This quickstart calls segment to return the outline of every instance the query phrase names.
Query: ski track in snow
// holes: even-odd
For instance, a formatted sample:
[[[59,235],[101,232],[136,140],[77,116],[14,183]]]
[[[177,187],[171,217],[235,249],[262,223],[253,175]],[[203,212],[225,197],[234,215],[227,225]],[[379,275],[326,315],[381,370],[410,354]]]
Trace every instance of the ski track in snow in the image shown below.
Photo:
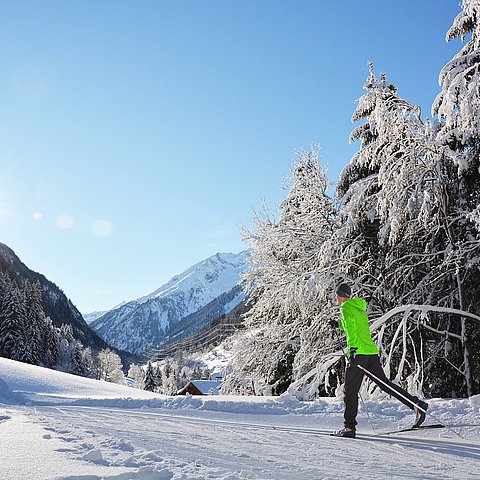
[[[342,425],[343,404],[339,400],[323,398],[313,402],[300,402],[292,397],[244,397],[232,396],[168,397],[126,387],[71,375],[0,358],[0,418],[0,480],[258,480],[409,479],[424,480],[451,479],[462,480],[477,479],[480,456],[480,427],[455,428],[464,436],[463,440],[447,429],[419,431],[383,436],[377,433],[407,427],[413,420],[412,412],[398,402],[382,398],[360,405],[358,435],[356,440],[331,437],[329,433]],[[428,423],[480,424],[480,394],[469,399],[430,400]],[[365,408],[370,412],[371,426]]]
[[[310,416],[284,415],[248,415],[195,411],[179,414],[166,410],[127,410],[102,407],[64,406],[47,407],[41,406],[22,412],[44,429],[43,439],[61,441],[64,446],[55,450],[75,459],[104,467],[136,469],[125,475],[116,473],[109,476],[62,476],[52,477],[64,480],[137,479],[292,479],[334,479],[338,478],[399,479],[439,479],[478,478],[478,462],[480,458],[480,442],[452,438],[443,431],[441,439],[436,432],[416,432],[387,438],[368,433],[361,434],[354,440],[333,438],[328,435],[340,419]],[[368,425],[362,425],[364,431],[368,431]]]

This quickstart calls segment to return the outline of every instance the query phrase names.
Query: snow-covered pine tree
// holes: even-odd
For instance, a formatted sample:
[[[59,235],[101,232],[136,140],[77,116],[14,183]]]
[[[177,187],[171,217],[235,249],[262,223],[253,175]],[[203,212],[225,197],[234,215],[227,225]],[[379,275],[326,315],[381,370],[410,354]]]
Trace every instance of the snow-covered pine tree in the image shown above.
[[[32,352],[28,343],[26,333],[26,316],[25,299],[23,293],[17,285],[7,274],[3,274],[1,280],[0,330],[0,355],[11,359],[33,364]]]
[[[327,194],[328,184],[325,173],[319,165],[319,147],[312,147],[307,151],[298,151],[292,171],[292,181],[290,191],[281,205],[278,220],[266,211],[254,215],[254,231],[244,231],[244,237],[250,243],[252,250],[249,260],[249,268],[244,277],[246,290],[254,303],[247,316],[249,331],[237,342],[236,352],[235,371],[228,376],[223,391],[253,391],[258,394],[280,394],[287,388],[293,378],[295,357],[301,346],[302,332],[313,324],[318,325],[317,321],[319,306],[312,297],[311,278],[317,267],[320,248],[334,229],[333,207]]]
[[[456,56],[444,66],[440,73],[439,80],[441,91],[438,95],[432,107],[432,112],[438,116],[442,123],[437,137],[441,143],[449,146],[454,154],[454,159],[466,188],[477,193],[479,188],[480,146],[480,6],[477,0],[462,0],[462,11],[455,19],[452,26],[447,33],[446,40],[450,41],[459,37],[463,40],[470,34],[470,39]],[[473,198],[478,199],[478,195]]]
[[[87,366],[85,365],[83,353],[83,347],[81,343],[82,342],[74,341],[72,345],[72,352],[70,364],[69,368],[69,372],[76,375],[85,376],[88,372]]]
[[[344,276],[362,289],[371,302],[371,313],[379,315],[398,305],[416,303],[460,309],[467,283],[473,286],[480,284],[475,259],[480,257],[478,235],[473,234],[461,206],[461,184],[449,154],[436,137],[437,126],[421,120],[419,108],[399,97],[394,86],[388,83],[384,75],[377,82],[372,67],[366,86],[367,92],[359,101],[353,120],[365,118],[366,123],[355,128],[350,138],[363,140],[360,149],[343,172],[338,188],[341,226],[332,236],[330,256]],[[431,386],[431,393],[438,395],[465,395],[472,391],[471,357],[465,319],[437,313],[426,315],[423,310],[414,321],[407,322],[405,331],[399,330],[398,319],[384,326],[379,335],[394,369],[398,367],[397,381],[409,376]],[[477,297],[470,289],[470,307]]]
[[[335,284],[345,280],[354,286],[354,292],[371,300],[371,313],[379,314],[397,305],[405,290],[412,291],[415,280],[395,276],[387,264],[387,257],[397,258],[391,243],[403,237],[410,209],[404,208],[416,193],[412,187],[417,179],[417,150],[425,144],[424,126],[420,119],[420,109],[397,95],[397,88],[387,80],[383,73],[378,81],[370,63],[370,73],[364,88],[367,92],[359,100],[352,118],[353,122],[366,120],[354,129],[350,141],[361,140],[359,150],[344,169],[337,187],[338,210],[336,227],[319,252],[315,280],[318,292],[318,302],[325,307],[331,305]],[[329,333],[319,328],[317,335],[308,334],[304,350],[317,352],[317,359],[329,351],[321,347]],[[330,318],[338,317],[338,311],[326,308]],[[319,386],[324,380],[314,376],[311,381]],[[394,333],[384,332],[384,340],[391,339]],[[330,370],[331,376],[339,377],[338,372]],[[398,189],[394,195],[390,195],[393,186]],[[398,282],[393,289],[392,278]],[[335,388],[338,379],[330,385]],[[307,340],[315,338],[315,343]]]
[[[52,321],[50,317],[45,317],[45,336],[43,340],[43,344],[45,345],[44,359],[43,361],[45,367],[52,368],[58,364],[60,355],[59,349],[60,343],[60,337],[59,330],[54,326]]]
[[[25,332],[27,342],[31,351],[32,359],[32,363],[39,365],[44,363],[44,358],[46,353],[46,349],[43,340],[46,334],[45,330],[47,326],[45,322],[45,316],[42,305],[42,290],[39,282],[32,283],[27,280],[24,281],[23,290],[25,300],[26,316],[26,325]]]
[[[73,352],[73,345],[74,339],[72,326],[67,324],[62,324],[58,330],[58,336],[59,340],[58,347],[58,363],[57,365],[60,370],[68,372],[69,370]]]
[[[448,266],[446,277],[448,282],[456,286],[452,289],[454,296],[449,303],[462,310],[478,314],[480,310],[480,300],[478,296],[478,286],[480,282],[480,205],[480,5],[478,0],[462,0],[462,11],[455,19],[446,37],[447,41],[460,37],[464,41],[466,37],[471,36],[458,54],[444,66],[439,77],[441,90],[432,107],[432,112],[438,115],[439,121],[436,126],[438,143],[445,148],[443,156],[448,156],[456,167],[455,172],[449,172],[447,193],[451,199],[449,212],[454,221],[447,227],[450,236],[449,249],[446,259]],[[467,395],[480,391],[480,382],[472,370],[480,371],[480,361],[476,359],[471,346],[480,341],[480,328],[462,318],[459,329],[454,333],[460,336],[463,351],[456,363],[464,375]],[[458,391],[458,384],[454,390]]]
[[[161,392],[162,390],[163,385],[162,384],[162,371],[160,365],[159,366],[158,362],[154,368],[154,378],[156,386],[156,391]]]
[[[461,184],[449,154],[436,136],[437,126],[421,120],[419,108],[397,96],[395,88],[387,83],[384,75],[378,83],[371,68],[370,76],[365,88],[369,91],[360,100],[353,119],[365,118],[367,122],[354,130],[351,139],[362,139],[361,148],[344,171],[339,186],[339,193],[343,195],[340,213],[343,225],[334,235],[339,238],[333,244],[341,246],[343,258],[353,269],[345,269],[349,276],[356,273],[364,292],[371,300],[372,312],[380,314],[398,305],[416,303],[464,309],[463,294],[464,282],[469,276],[479,278],[471,266],[472,255],[480,246],[461,208]],[[471,391],[471,369],[468,342],[462,332],[466,331],[465,319],[460,320],[443,315],[423,319],[421,330],[416,322],[410,322],[402,344],[387,345],[398,338],[399,329],[393,323],[381,335],[390,352],[389,357],[396,367],[399,363],[405,372],[398,372],[397,378],[414,373],[419,378],[417,370],[422,368],[420,355],[425,355],[424,369],[425,383],[433,385],[431,393],[445,395],[455,392],[462,395]],[[450,348],[452,338],[463,338],[461,347],[464,352],[460,359],[455,358],[458,348]],[[421,345],[431,346],[434,342],[442,347],[427,352],[419,350]],[[442,382],[435,382],[440,369],[444,372]],[[467,385],[466,391],[461,394],[463,382]],[[334,255],[342,266],[342,256]],[[409,355],[405,355],[405,348],[409,348]],[[457,376],[461,370],[465,376]]]
[[[196,363],[193,371],[191,375],[191,379],[194,380],[198,380],[202,379],[202,371],[199,365],[197,364]]]
[[[382,166],[386,159],[397,156],[398,138],[389,134],[400,123],[403,128],[405,118],[415,114],[416,107],[398,96],[396,86],[386,80],[384,74],[378,82],[370,63],[370,74],[363,88],[368,91],[359,99],[351,122],[366,120],[352,131],[349,141],[361,140],[360,148],[341,173],[337,188],[337,194],[341,227],[335,233],[335,239],[332,243],[332,257],[337,263],[345,279],[365,296],[376,300],[372,305],[379,311],[384,311],[396,304],[396,299],[390,297],[388,289],[379,288],[386,275],[383,261],[387,252],[380,237],[386,233],[382,231],[379,204],[379,197],[382,187],[380,183]]]
[[[332,304],[333,293],[337,284],[346,280],[354,287],[355,293],[366,297],[372,301],[372,314],[379,314],[397,305],[402,296],[392,285],[392,278],[397,279],[402,295],[404,290],[410,292],[416,283],[415,270],[408,275],[400,276],[392,275],[386,260],[394,249],[390,243],[404,237],[409,218],[419,212],[412,213],[409,203],[419,193],[412,187],[418,179],[418,170],[424,169],[417,158],[418,150],[425,145],[424,126],[420,118],[420,108],[398,96],[396,86],[388,82],[384,73],[378,80],[370,63],[370,74],[363,88],[367,91],[360,99],[352,117],[352,122],[365,121],[353,129],[349,141],[361,140],[360,148],[343,170],[337,188],[337,209],[334,227],[317,252],[316,270],[311,279],[317,290],[317,303],[323,307],[316,322],[312,323],[313,330],[307,330],[300,354],[296,356],[296,364],[303,360],[304,368],[298,368],[297,378],[313,366],[320,352],[328,352],[332,343],[324,341],[330,335],[324,328],[325,320],[337,317],[339,313]],[[393,186],[397,189],[394,195],[390,195]],[[333,377],[338,377],[338,372],[332,371]]]
[[[93,377],[95,373],[95,360],[92,351],[93,350],[89,347],[85,347],[87,348],[82,348],[82,360],[84,371],[84,376]]]
[[[143,385],[143,389],[147,391],[154,392],[156,388],[155,376],[153,367],[150,361],[149,360],[147,367],[145,371],[145,375]]]

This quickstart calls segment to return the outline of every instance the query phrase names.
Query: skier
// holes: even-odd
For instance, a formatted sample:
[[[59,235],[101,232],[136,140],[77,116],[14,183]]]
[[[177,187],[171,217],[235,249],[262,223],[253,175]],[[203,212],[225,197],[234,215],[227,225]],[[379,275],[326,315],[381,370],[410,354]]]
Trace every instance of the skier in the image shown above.
[[[367,302],[362,298],[351,298],[352,293],[349,284],[341,284],[336,290],[337,303],[341,308],[341,321],[332,320],[328,321],[331,326],[345,331],[347,343],[347,354],[348,362],[346,370],[344,390],[344,401],[345,405],[344,420],[344,428],[333,433],[334,436],[355,438],[357,424],[356,419],[358,408],[358,393],[365,374],[384,391],[402,402],[416,413],[416,421],[413,427],[419,427],[425,419],[428,404],[388,380],[381,365],[378,350],[371,337],[366,310]]]

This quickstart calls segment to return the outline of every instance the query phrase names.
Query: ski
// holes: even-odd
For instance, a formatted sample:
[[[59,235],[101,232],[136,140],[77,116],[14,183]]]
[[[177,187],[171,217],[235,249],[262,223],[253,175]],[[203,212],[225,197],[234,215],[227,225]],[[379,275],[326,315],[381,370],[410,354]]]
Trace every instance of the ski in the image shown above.
[[[434,429],[443,428],[452,428],[475,427],[480,427],[480,424],[469,424],[466,423],[462,424],[442,424],[422,425],[418,427],[413,427],[394,431],[384,432],[380,435],[392,435],[398,433],[413,431],[422,430]]]
[[[441,424],[433,424],[429,425],[423,425],[416,427],[412,427],[393,431],[385,432],[381,433],[381,435],[391,435],[399,433],[414,431],[423,430],[434,429],[445,428],[448,426]]]

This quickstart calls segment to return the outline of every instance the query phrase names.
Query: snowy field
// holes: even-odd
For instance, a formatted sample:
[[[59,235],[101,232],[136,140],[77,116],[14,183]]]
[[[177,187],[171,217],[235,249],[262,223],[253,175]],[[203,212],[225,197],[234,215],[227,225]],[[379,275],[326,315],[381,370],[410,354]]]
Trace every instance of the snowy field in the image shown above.
[[[480,426],[453,427],[460,435],[446,429],[411,432],[386,436],[384,432],[408,426],[412,421],[411,411],[394,401],[369,402],[370,421],[361,405],[358,438],[354,440],[329,437],[329,433],[342,425],[342,403],[331,398],[305,403],[284,397],[166,397],[134,389],[69,375],[0,358],[0,480],[51,479],[116,480],[246,479],[478,479],[480,460]],[[467,400],[431,400],[430,411],[437,419],[449,424],[480,424],[480,395]]]

